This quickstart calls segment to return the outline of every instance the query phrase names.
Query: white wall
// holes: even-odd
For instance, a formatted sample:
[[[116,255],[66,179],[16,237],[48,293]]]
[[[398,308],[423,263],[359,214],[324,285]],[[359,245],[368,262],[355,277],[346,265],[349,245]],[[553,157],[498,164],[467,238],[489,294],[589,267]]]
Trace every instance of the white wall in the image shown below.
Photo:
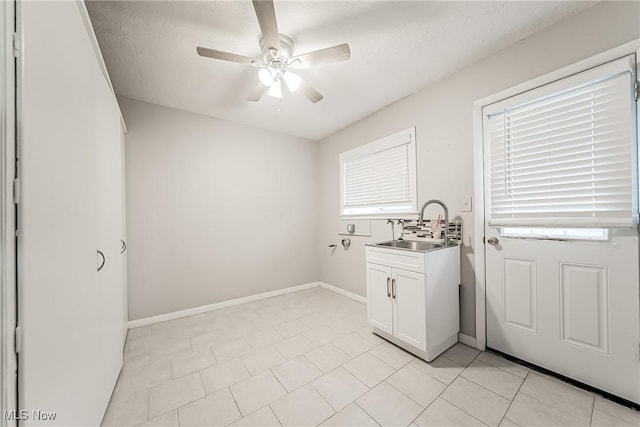
[[[313,141],[238,125],[225,121],[157,106],[125,98],[119,98],[128,129],[126,147],[129,320],[142,318],[316,281],[320,275],[317,257],[317,145]]]
[[[366,294],[364,244],[391,238],[391,228],[382,221],[373,221],[371,238],[353,237],[350,251],[345,251],[340,247],[333,254],[326,245],[338,242],[337,229],[339,206],[339,181],[338,158],[339,153],[411,126],[416,126],[418,159],[418,196],[420,204],[431,198],[442,199],[448,204],[451,216],[460,215],[464,222],[461,273],[461,332],[475,337],[475,295],[473,235],[482,230],[474,230],[473,213],[461,213],[463,198],[473,194],[473,141],[472,104],[476,100],[640,37],[640,2],[603,2],[458,72],[320,141],[319,147],[320,219],[318,254],[321,264],[321,280],[360,295]],[[435,207],[426,217],[438,216]]]

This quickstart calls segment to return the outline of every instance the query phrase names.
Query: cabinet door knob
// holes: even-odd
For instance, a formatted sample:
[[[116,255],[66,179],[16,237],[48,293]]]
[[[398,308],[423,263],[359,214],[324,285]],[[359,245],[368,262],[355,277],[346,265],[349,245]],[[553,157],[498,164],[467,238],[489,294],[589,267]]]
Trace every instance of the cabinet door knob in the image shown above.
[[[489,237],[491,238],[487,239],[487,243],[493,246],[495,246],[497,245],[499,241],[497,237]]]
[[[386,280],[387,286],[387,297],[389,298],[391,297],[390,284],[390,278],[387,278],[387,282]]]
[[[392,280],[392,298],[395,299],[396,299],[396,280],[394,277]]]

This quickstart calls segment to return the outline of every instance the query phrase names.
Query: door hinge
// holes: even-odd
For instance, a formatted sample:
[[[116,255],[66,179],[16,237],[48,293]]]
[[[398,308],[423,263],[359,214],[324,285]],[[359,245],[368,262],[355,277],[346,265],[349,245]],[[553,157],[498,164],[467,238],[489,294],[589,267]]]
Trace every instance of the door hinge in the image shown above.
[[[19,58],[20,56],[21,50],[21,46],[20,39],[18,33],[14,32],[13,35],[13,54],[15,58]]]
[[[640,97],[640,85],[638,81],[637,80],[634,84],[635,91],[634,92],[636,102]]]
[[[20,182],[18,178],[14,178],[13,183],[13,200],[14,204],[19,204],[20,200]]]
[[[21,328],[22,327],[18,326],[15,329],[15,351],[17,354],[21,353],[22,345],[22,335]]]

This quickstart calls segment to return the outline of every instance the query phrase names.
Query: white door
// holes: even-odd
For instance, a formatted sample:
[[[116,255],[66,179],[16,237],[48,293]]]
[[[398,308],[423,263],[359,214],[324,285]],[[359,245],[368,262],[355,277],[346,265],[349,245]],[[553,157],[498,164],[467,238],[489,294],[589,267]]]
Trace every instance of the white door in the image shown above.
[[[367,293],[368,301],[367,308],[368,320],[370,324],[376,328],[389,334],[393,334],[393,308],[391,292],[391,282],[392,272],[390,267],[367,263]]]
[[[634,157],[633,112],[635,108],[631,91],[633,61],[619,61],[619,69],[609,77],[592,80],[609,69],[593,69],[540,89],[545,99],[526,93],[484,109],[484,153],[485,205],[487,346],[631,401],[640,403],[640,364],[638,350],[640,332],[638,231],[629,227],[638,212],[632,194],[637,184],[633,171]],[[533,235],[533,228],[554,227],[553,223],[610,221],[613,215],[620,224],[628,220],[628,228],[609,228],[608,238],[601,240],[557,240],[528,237],[506,237],[504,227],[529,227]],[[509,109],[514,105],[512,114],[496,122],[490,122]],[[598,103],[602,98],[607,103],[600,114]],[[586,121],[588,125],[584,132],[580,128]],[[550,233],[560,230],[557,225]],[[582,86],[575,86],[582,78]]]
[[[96,251],[101,249],[111,263],[118,255],[119,235],[111,236],[112,244],[105,243],[105,231],[101,231],[100,184],[97,169],[105,160],[100,158],[102,138],[107,138],[109,123],[119,129],[119,120],[113,121],[114,98],[105,93],[106,87],[77,2],[19,2],[19,27],[23,49],[19,59],[18,86],[19,103],[18,118],[22,130],[19,169],[22,187],[19,209],[18,265],[19,271],[19,320],[22,330],[22,350],[19,356],[19,409],[57,412],[54,420],[29,420],[23,425],[99,425],[116,380],[121,348],[113,348],[115,314],[122,310],[122,296],[114,303],[117,284],[106,280],[97,269],[100,260]],[[120,326],[117,339],[122,339]]]
[[[486,290],[487,346],[632,401],[640,403],[640,363],[638,359],[638,342],[639,332],[638,287],[638,240],[636,236],[614,236],[612,242],[569,242],[501,237],[495,228],[486,227],[486,238],[499,238],[497,246],[486,245]]]
[[[394,336],[403,341],[421,350],[426,351],[426,289],[425,276],[424,274],[407,271],[399,269],[393,269],[392,280],[392,296],[394,307],[393,313]]]

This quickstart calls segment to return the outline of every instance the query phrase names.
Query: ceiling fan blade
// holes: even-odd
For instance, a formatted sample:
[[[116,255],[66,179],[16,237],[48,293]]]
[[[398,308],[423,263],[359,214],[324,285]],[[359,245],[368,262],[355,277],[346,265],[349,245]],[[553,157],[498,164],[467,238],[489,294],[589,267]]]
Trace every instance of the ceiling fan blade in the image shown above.
[[[306,68],[312,66],[346,60],[350,59],[351,55],[350,49],[348,43],[318,50],[300,55],[294,58],[294,61],[299,60],[300,62],[298,68]]]
[[[301,80],[300,86],[298,89],[303,95],[313,103],[316,103],[323,99],[323,95],[316,90],[312,87],[307,84],[304,80]]]
[[[201,56],[216,59],[234,62],[242,64],[249,65],[258,66],[255,59],[244,56],[226,52],[207,48],[201,47],[196,48],[198,54]]]
[[[253,0],[253,4],[261,30],[264,39],[267,47],[272,47],[278,50],[281,48],[275,12],[274,5],[272,0]]]
[[[254,102],[256,102],[260,100],[268,90],[268,86],[261,84],[263,83],[258,83],[257,85],[248,96],[247,100]]]

